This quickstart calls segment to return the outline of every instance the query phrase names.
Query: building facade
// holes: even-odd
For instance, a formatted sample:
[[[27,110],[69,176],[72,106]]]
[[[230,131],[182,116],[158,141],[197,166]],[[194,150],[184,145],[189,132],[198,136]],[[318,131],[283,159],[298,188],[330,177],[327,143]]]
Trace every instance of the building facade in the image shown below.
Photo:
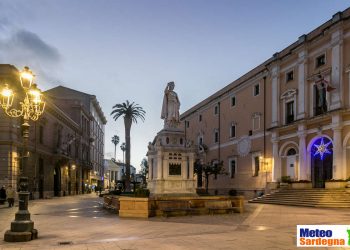
[[[79,151],[79,144],[73,139],[81,137],[81,131],[78,124],[72,120],[69,116],[55,105],[50,98],[45,98],[46,106],[44,113],[37,121],[30,123],[28,146],[29,157],[25,157],[23,145],[22,126],[22,118],[10,118],[0,109],[0,158],[0,185],[11,185],[18,188],[18,181],[20,176],[26,176],[29,180],[29,190],[33,198],[45,198],[55,196],[69,195],[81,193],[81,155]],[[7,83],[11,88],[16,90],[14,103],[18,102],[22,99],[23,95],[21,91],[19,79],[19,72],[16,67],[6,64],[0,64],[0,83]]]
[[[308,34],[302,36],[295,42],[249,72],[180,115],[188,139],[198,146],[198,158],[201,162],[222,161],[228,175],[221,175],[211,179],[209,185],[212,192],[225,193],[232,188],[249,196],[258,190],[273,186],[285,176],[295,181],[311,181],[314,188],[322,188],[329,179],[345,179],[350,177],[350,22],[350,9],[334,14],[331,19]]]
[[[125,173],[126,173],[125,164],[118,162],[113,159],[105,159],[104,162],[104,187],[114,189],[118,183],[122,183],[123,182]],[[131,177],[136,176],[136,169],[134,166],[130,165],[130,173]]]
[[[29,180],[29,190],[34,198],[44,198],[84,193],[94,185],[103,185],[104,131],[105,118],[95,96],[62,87],[58,87],[44,92],[43,98],[46,104],[45,111],[37,121],[30,122],[28,146],[29,158],[25,153],[21,126],[23,122],[21,118],[10,118],[0,109],[0,185],[11,185],[17,188],[19,177],[26,176]],[[0,64],[0,84],[6,83],[16,92],[14,103],[18,102],[25,96],[20,86],[19,72],[14,65]]]
[[[103,186],[104,170],[103,166],[104,164],[104,127],[107,121],[99,104],[96,98],[96,96],[88,94],[62,86],[58,86],[45,92],[46,95],[53,99],[57,106],[72,117],[75,122],[78,123],[82,131],[81,144],[82,142],[83,180],[82,187]]]

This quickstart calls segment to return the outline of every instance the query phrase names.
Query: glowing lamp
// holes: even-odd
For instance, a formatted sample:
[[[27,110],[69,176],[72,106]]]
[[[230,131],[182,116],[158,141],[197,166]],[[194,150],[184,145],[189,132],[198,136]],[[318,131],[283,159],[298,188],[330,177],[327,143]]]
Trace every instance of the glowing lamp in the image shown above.
[[[20,72],[20,80],[21,84],[24,89],[29,89],[31,87],[33,80],[34,77],[32,73],[29,69],[30,68],[26,66],[23,71]]]
[[[5,107],[6,108],[11,107],[12,105],[14,95],[13,91],[9,88],[7,84],[5,84],[5,86],[3,90],[1,92],[2,100],[0,102],[1,106]]]

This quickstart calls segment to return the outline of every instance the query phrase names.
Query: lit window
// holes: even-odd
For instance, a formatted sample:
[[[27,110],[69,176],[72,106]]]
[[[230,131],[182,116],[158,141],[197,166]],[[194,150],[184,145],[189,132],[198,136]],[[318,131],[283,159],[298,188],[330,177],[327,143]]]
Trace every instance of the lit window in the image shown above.
[[[253,176],[255,177],[259,175],[260,167],[260,161],[259,156],[254,156],[254,171]]]

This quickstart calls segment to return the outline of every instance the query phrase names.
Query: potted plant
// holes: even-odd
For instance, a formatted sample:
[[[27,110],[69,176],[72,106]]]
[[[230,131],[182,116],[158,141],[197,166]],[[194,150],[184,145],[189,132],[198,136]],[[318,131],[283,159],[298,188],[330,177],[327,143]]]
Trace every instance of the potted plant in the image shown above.
[[[290,184],[292,181],[290,177],[291,176],[282,176],[281,179],[280,188],[285,189],[283,188],[287,188],[291,185]]]

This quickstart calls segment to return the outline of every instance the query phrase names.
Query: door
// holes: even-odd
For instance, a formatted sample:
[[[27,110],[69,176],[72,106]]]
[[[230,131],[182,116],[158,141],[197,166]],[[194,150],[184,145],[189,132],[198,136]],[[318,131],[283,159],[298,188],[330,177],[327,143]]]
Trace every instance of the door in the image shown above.
[[[287,176],[291,176],[290,177],[292,180],[295,179],[296,165],[296,156],[294,155],[292,156],[288,156],[287,159]]]
[[[332,174],[333,170],[332,168],[333,162],[333,158],[332,143],[327,137],[322,137],[315,141],[312,147],[311,154],[311,171],[313,187],[316,188],[325,188],[325,181],[332,179]]]

